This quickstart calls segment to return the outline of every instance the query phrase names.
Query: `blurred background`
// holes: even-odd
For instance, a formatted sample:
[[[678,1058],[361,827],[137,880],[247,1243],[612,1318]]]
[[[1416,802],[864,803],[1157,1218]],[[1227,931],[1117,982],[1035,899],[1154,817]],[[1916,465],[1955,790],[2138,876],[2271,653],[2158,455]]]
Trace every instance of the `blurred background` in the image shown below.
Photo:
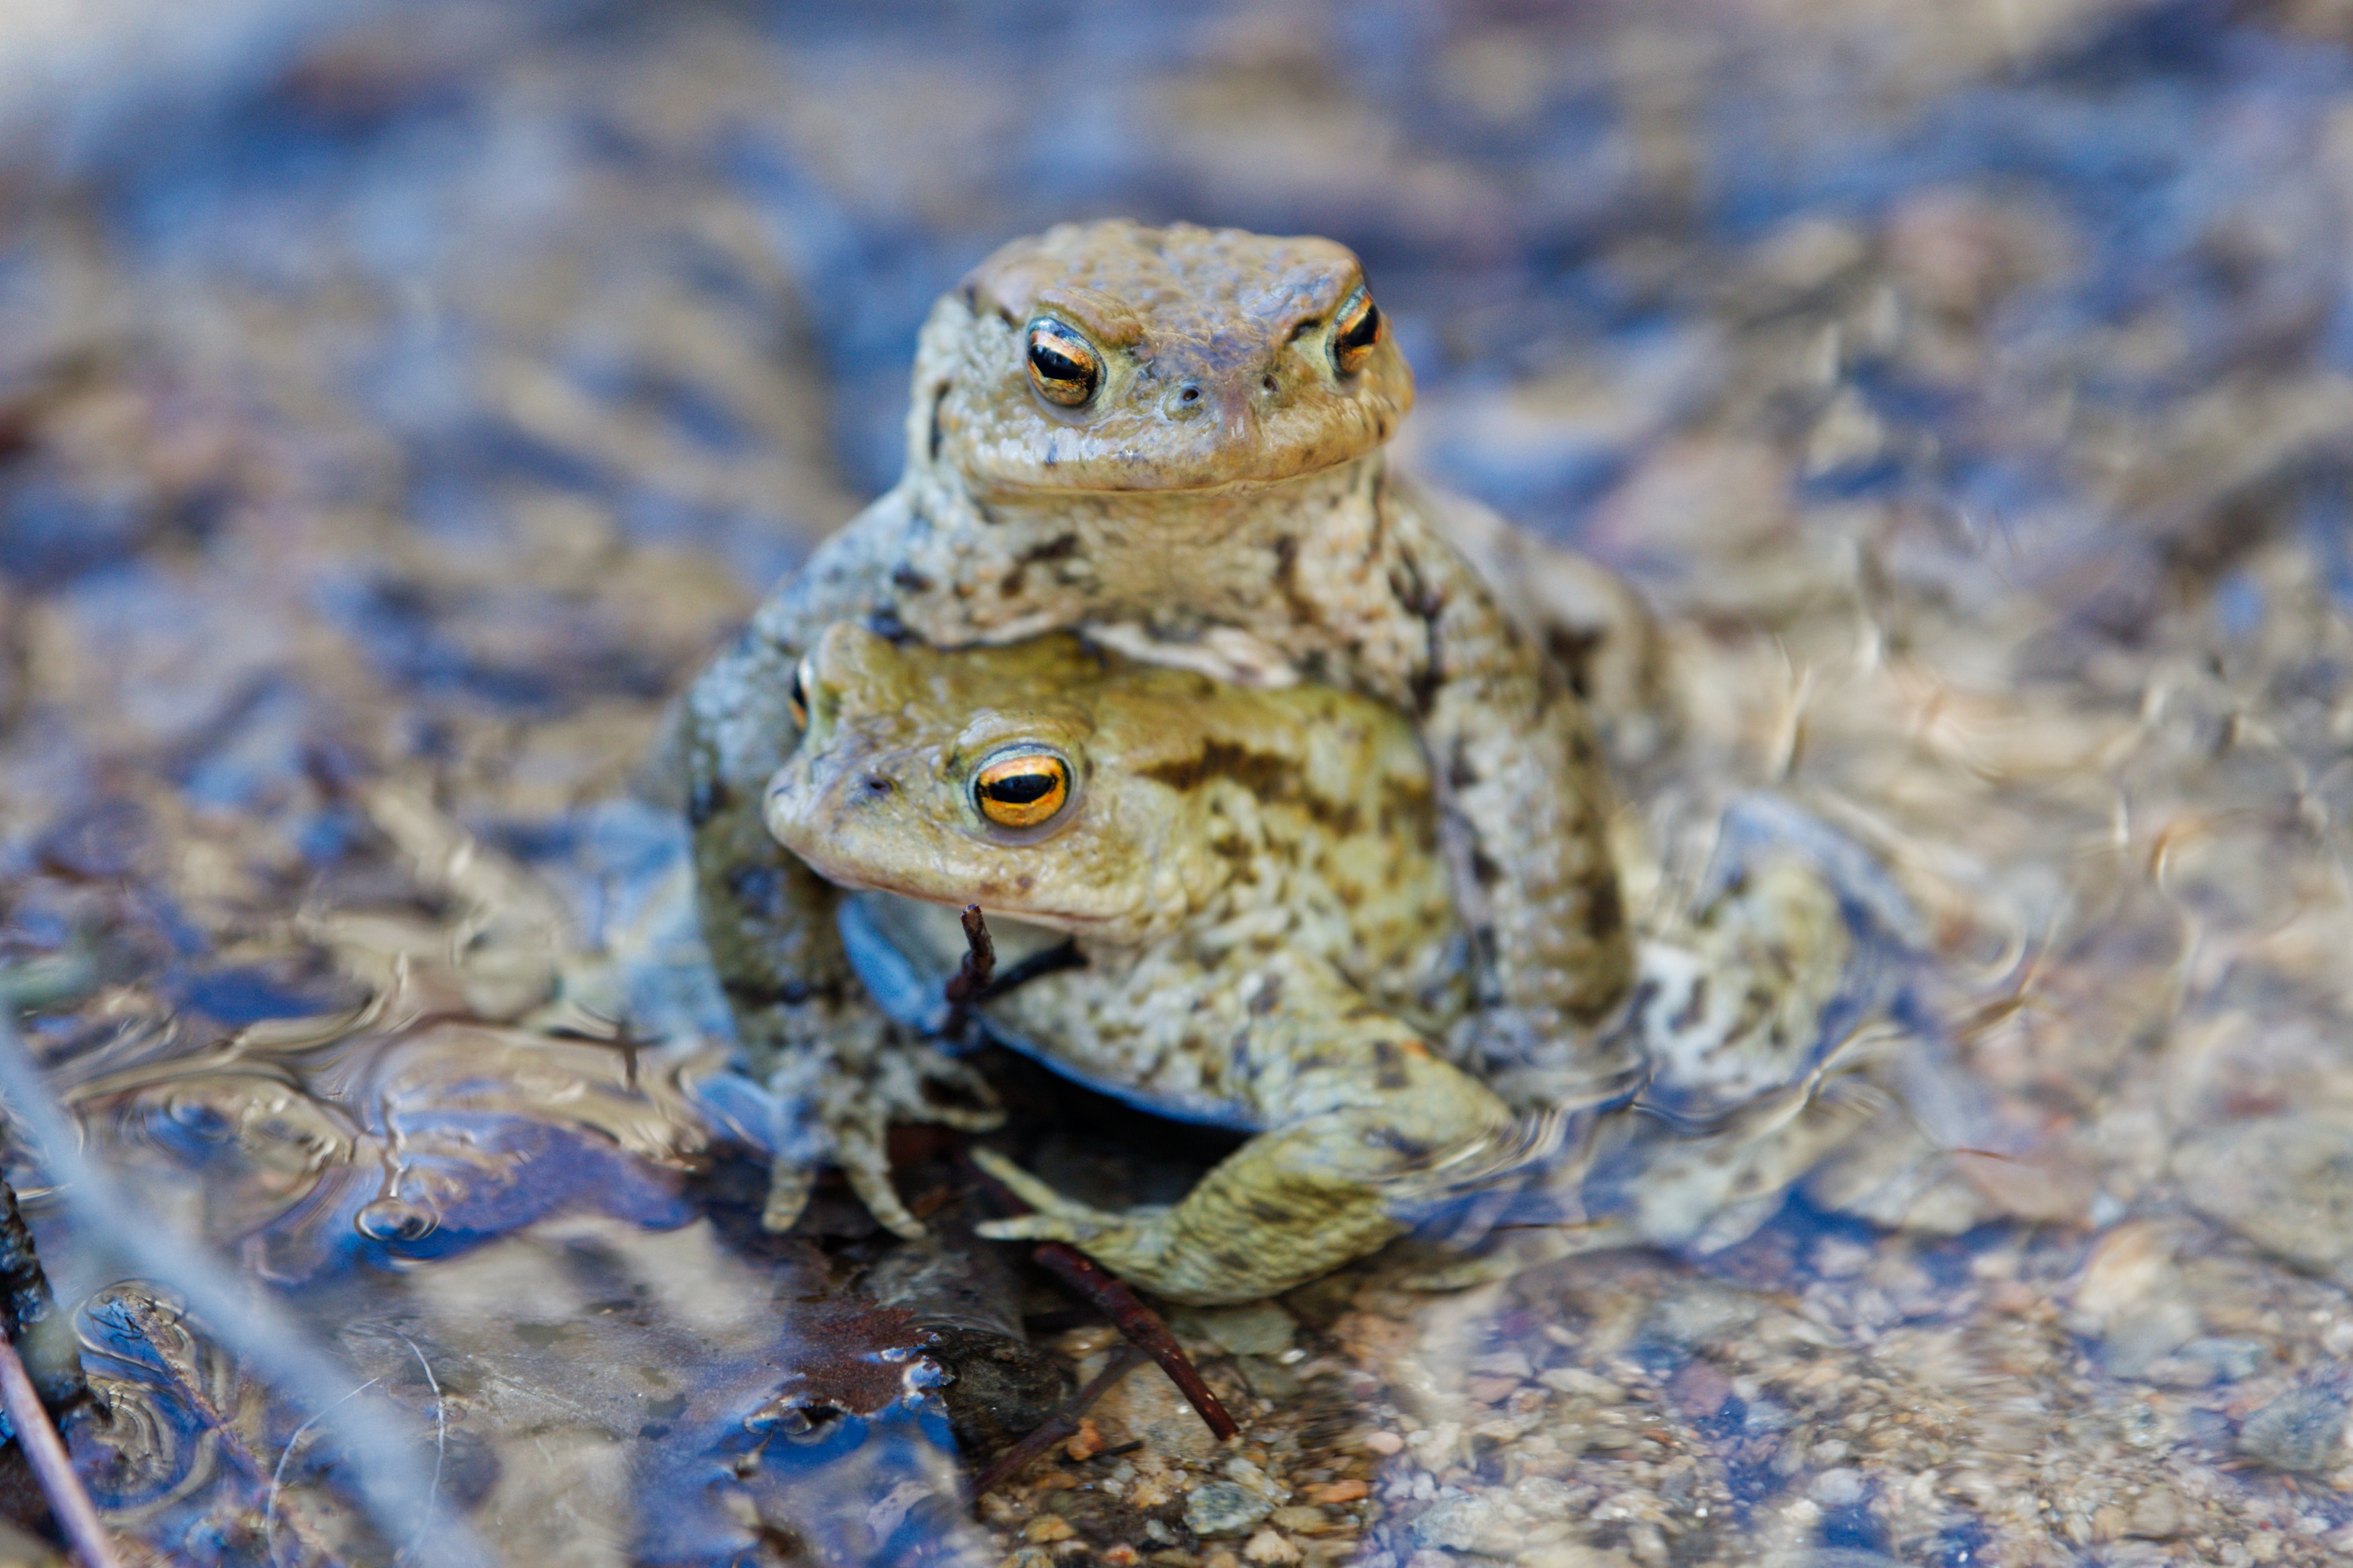
[[[75,621],[129,615],[112,658],[220,614],[219,570],[286,614],[239,617],[238,640],[314,630],[376,677],[459,700],[543,715],[670,685],[712,628],[689,617],[658,650],[613,618],[658,615],[612,568],[712,575],[707,615],[723,621],[896,472],[904,374],[927,301],[997,243],[1063,218],[1116,213],[1338,237],[1364,255],[1425,388],[1409,460],[1537,527],[1689,594],[1687,543],[1771,545],[1806,508],[1867,509],[1914,553],[2007,541],[2021,571],[2071,572],[2071,610],[2131,618],[2164,563],[2214,564],[2262,531],[2329,514],[2353,327],[2344,313],[2348,14],[2327,0],[2001,0],[1959,6],[1795,0],[1741,3],[1185,6],[328,4],[241,0],[205,9],[21,0],[0,16],[0,567],[12,593]],[[225,692],[186,688],[158,731],[217,724]],[[554,573],[600,605],[544,625]],[[256,647],[228,686],[285,664]],[[561,661],[498,642],[564,637]]]
[[[2344,1499],[2272,1474],[2341,1475],[2342,1450],[2242,1447],[2252,1413],[2292,1394],[2344,1433],[2349,1244],[2328,1223],[2353,1162],[2344,985],[2353,663],[2353,5],[2339,0],[1636,0],[1124,5],[377,0],[13,0],[0,7],[0,963],[70,972],[27,1028],[57,1080],[130,1145],[205,1172],[166,1065],[254,1029],[357,1006],[367,989],[310,913],[395,905],[428,926],[465,901],[367,790],[387,782],[590,909],[617,873],[586,811],[626,790],[670,699],[779,574],[896,476],[913,333],[931,300],[997,244],[1065,218],[1121,215],[1333,236],[1356,248],[1420,380],[1402,460],[1627,572],[1662,614],[1683,670],[1686,750],[1641,780],[1698,795],[1725,782],[1788,784],[1894,863],[1979,1014],[1958,1038],[2010,1159],[1978,1170],[1982,1226],[1936,1255],[1787,1226],[1745,1281],[1805,1297],[1857,1359],[1819,1420],[1932,1399],[1886,1378],[1947,1379],[1958,1436],[1902,1474],[1978,1466],[1967,1504],[1827,1458],[1726,1473],[1763,1489],[1711,1531],[1670,1495],[1595,1549],[1738,1561],[1782,1489],[1817,1520],[1786,1540],[1938,1563],[2183,1556],[2272,1532],[2271,1562],[2353,1550]],[[2148,1367],[2234,1332],[2261,1369],[2164,1384]],[[1863,1372],[1875,1334],[1914,1321],[1978,1347]],[[189,1220],[227,1243],[301,1194],[282,1182]],[[1398,1563],[1492,1539],[1436,1524],[1366,1542]],[[2300,1176],[2265,1173],[2296,1107],[2327,1121]],[[1393,1521],[1468,1480],[1409,1452]],[[2121,1221],[2149,1267],[2081,1292]],[[2158,1467],[2196,1464],[2168,1514],[2136,1511]],[[2169,1259],[2221,1248],[2236,1268],[2183,1286]],[[2157,1409],[2169,1436],[2143,1445],[2106,1422]],[[409,1256],[318,1204],[368,1258]],[[63,1262],[71,1299],[121,1270]]]

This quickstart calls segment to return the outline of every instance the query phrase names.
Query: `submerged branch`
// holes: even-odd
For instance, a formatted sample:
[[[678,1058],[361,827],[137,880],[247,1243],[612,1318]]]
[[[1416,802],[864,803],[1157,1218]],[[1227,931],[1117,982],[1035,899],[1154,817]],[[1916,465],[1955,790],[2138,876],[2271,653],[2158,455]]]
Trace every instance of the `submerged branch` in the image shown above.
[[[969,1485],[965,1501],[976,1500],[1015,1475],[1049,1451],[1054,1444],[1079,1433],[1081,1418],[1128,1372],[1145,1358],[1143,1352],[1132,1343],[1123,1342],[1114,1348],[1104,1368],[1053,1415],[1003,1452],[997,1458]]]
[[[4,1409],[61,1531],[84,1568],[121,1568],[121,1561],[73,1466],[58,1433],[34,1388],[32,1380],[14,1344],[0,1340],[0,1407]]]
[[[155,1217],[86,1152],[77,1130],[52,1095],[5,1009],[0,1009],[0,1089],[12,1126],[66,1200],[92,1245],[114,1251],[152,1281],[174,1293],[239,1365],[299,1407],[323,1415],[344,1399],[352,1379],[269,1296]],[[416,1458],[419,1443],[396,1412],[374,1405],[327,1423],[349,1454],[365,1512],[385,1541],[399,1543],[426,1521],[423,1557],[439,1568],[486,1568],[497,1561],[464,1522],[433,1513],[429,1483]]]
[[[1159,1315],[1143,1302],[1132,1288],[1065,1242],[1044,1242],[1034,1248],[1033,1258],[1107,1313],[1129,1342],[1154,1358],[1220,1441],[1235,1436],[1240,1428]]]
[[[69,1327],[58,1318],[55,1300],[12,1185],[0,1176],[0,1336],[16,1349],[52,1422],[88,1398],[88,1388]]]
[[[1034,1248],[1031,1258],[1109,1316],[1128,1342],[1156,1361],[1220,1442],[1237,1435],[1239,1427],[1162,1320],[1124,1283],[1066,1242],[1042,1242]],[[960,1033],[973,1001],[989,991],[995,973],[995,946],[980,907],[972,904],[962,912],[962,923],[968,947],[956,975],[948,982],[944,993],[955,1030]],[[1029,1211],[1009,1189],[976,1168],[966,1167],[998,1207],[1012,1215]]]
[[[1109,1317],[1128,1342],[1155,1359],[1220,1442],[1237,1435],[1239,1427],[1160,1316],[1141,1300],[1132,1288],[1066,1242],[1039,1242],[1032,1250],[1031,1258]],[[1027,1205],[977,1166],[966,1166],[970,1173],[997,1205],[1011,1215],[1029,1212]]]
[[[55,1300],[12,1184],[0,1177],[0,1404],[59,1527],[84,1568],[120,1568],[121,1560],[68,1454],[54,1421],[58,1414],[87,1398],[88,1391],[77,1353],[53,1353],[58,1337]],[[37,1334],[49,1342],[52,1353],[37,1355],[38,1378],[21,1350]]]

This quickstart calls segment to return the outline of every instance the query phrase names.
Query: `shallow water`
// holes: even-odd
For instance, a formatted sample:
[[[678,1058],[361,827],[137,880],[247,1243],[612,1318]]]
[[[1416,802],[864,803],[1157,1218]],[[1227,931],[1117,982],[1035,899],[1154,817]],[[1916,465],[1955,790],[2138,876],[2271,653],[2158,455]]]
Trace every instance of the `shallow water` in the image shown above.
[[[125,1198],[104,1213],[34,1136],[7,1157],[107,1409],[69,1434],[116,1530],[166,1563],[1084,1561],[1635,1563],[2322,1562],[2352,1551],[2353,1085],[2345,985],[2353,467],[2345,241],[2353,187],[2353,20],[2331,1],[1430,7],[301,6],[253,0],[198,43],[65,47],[41,7],[0,22],[35,71],[1,82],[0,613],[0,958],[28,1047]],[[967,1517],[942,1396],[908,1316],[851,1289],[881,1246],[838,1192],[794,1237],[761,1237],[754,1213],[776,1109],[724,1068],[723,1028],[675,901],[675,828],[627,798],[664,705],[772,579],[894,475],[913,331],[931,298],[1003,237],[1106,211],[1332,234],[1359,249],[1422,382],[1406,460],[1627,570],[1661,612],[1676,709],[1655,747],[1620,738],[1639,898],[1672,905],[1728,801],[1767,788],[1872,850],[1922,921],[1915,1033],[1936,1061],[1749,1237],[1702,1257],[1607,1250],[1440,1296],[1378,1259],[1250,1314],[1178,1318],[1250,1426],[1237,1474],[1143,1371],[1098,1413],[1111,1456],[1058,1461]],[[1033,1165],[1070,1188],[1158,1197],[1215,1150],[1099,1107],[1033,1144]],[[1034,1279],[1013,1303],[1079,1374],[1101,1364],[1100,1327]],[[1041,1129],[1062,1091],[1007,1063],[1008,1092]],[[910,1195],[936,1179],[942,1149],[908,1140]]]

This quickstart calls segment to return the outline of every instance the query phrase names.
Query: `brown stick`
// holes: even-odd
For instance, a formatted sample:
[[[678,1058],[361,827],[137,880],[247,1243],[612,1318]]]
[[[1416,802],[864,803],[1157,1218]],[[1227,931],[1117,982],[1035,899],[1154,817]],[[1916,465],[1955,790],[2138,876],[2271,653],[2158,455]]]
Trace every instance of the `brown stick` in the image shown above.
[[[1113,1351],[1105,1367],[1052,1415],[1018,1440],[972,1482],[966,1493],[966,1502],[976,1500],[1041,1457],[1056,1443],[1078,1433],[1081,1418],[1123,1376],[1144,1358],[1144,1352],[1132,1343],[1123,1342]]]
[[[1106,1314],[1130,1342],[1154,1358],[1219,1441],[1233,1437],[1240,1429],[1161,1318],[1136,1295],[1134,1289],[1068,1243],[1049,1240],[1034,1247],[1031,1258]],[[1015,1194],[976,1166],[965,1163],[965,1170],[1001,1210],[1016,1215],[1032,1211]]]
[[[979,905],[969,905],[962,911],[960,921],[967,942],[967,950],[961,959],[957,973],[946,982],[943,995],[949,1010],[940,1027],[941,1034],[951,1040],[963,1039],[970,1024],[971,1007],[995,979],[996,954],[992,937]]]
[[[1110,1316],[1124,1336],[1155,1360],[1220,1441],[1235,1436],[1240,1429],[1159,1316],[1137,1297],[1131,1288],[1065,1242],[1041,1242],[1033,1251],[1032,1258]],[[988,988],[995,975],[995,948],[981,909],[972,904],[960,917],[968,945],[957,974],[945,984],[944,998],[950,1008],[949,1032],[961,1034],[972,1001]],[[1010,1190],[969,1164],[966,1168],[1002,1209],[1016,1215],[1030,1210]]]
[[[60,1437],[38,1398],[27,1372],[14,1345],[0,1339],[0,1401],[61,1530],[84,1568],[121,1568],[121,1562],[90,1499],[75,1472]]]
[[[23,1344],[30,1332],[55,1317],[58,1307],[13,1188],[0,1177],[0,1337],[14,1344]],[[89,1396],[79,1357],[69,1353],[52,1353],[26,1366],[53,1421]]]
[[[1128,1341],[1153,1357],[1220,1441],[1234,1437],[1240,1428],[1159,1316],[1139,1299],[1133,1289],[1066,1242],[1043,1242],[1033,1250],[1033,1259],[1106,1312]]]

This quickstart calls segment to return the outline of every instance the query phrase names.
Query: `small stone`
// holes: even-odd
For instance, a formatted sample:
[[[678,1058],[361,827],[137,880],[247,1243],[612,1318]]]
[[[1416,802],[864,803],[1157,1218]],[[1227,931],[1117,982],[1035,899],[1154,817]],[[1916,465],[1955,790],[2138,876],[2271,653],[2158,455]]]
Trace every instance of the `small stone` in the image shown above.
[[[2247,1119],[2216,1127],[2186,1141],[2174,1153],[2173,1167],[2189,1205],[2278,1257],[2333,1279],[2341,1286],[2353,1286],[2353,1125],[2319,1117],[2294,1114]]]
[[[2146,1493],[2131,1510],[2125,1532],[2135,1537],[2151,1540],[2168,1540],[2179,1533],[2182,1521],[2182,1510],[2179,1497],[2168,1489],[2158,1488]]]
[[[1365,1435],[1360,1440],[1362,1447],[1369,1452],[1385,1457],[1393,1456],[1402,1451],[1406,1441],[1398,1433],[1384,1430],[1377,1430]]]
[[[1299,1563],[1304,1555],[1298,1546],[1273,1530],[1262,1528],[1256,1532],[1243,1549],[1242,1555],[1251,1562],[1265,1564],[1290,1564]]]
[[[1288,1495],[1288,1489],[1267,1473],[1260,1463],[1247,1456],[1236,1456],[1227,1459],[1222,1468],[1228,1479],[1279,1503]],[[1252,1450],[1261,1460],[1265,1457],[1261,1451]]]
[[[2335,1468],[2339,1458],[2348,1418],[2342,1375],[2325,1374],[2311,1377],[2252,1414],[2242,1426],[2236,1445],[2239,1452],[2271,1468],[2303,1474],[2318,1474]]]
[[[2241,1381],[2259,1372],[2269,1358],[2269,1350],[2263,1342],[2247,1338],[2221,1337],[2198,1339],[2181,1347],[2179,1354],[2203,1361],[2213,1367],[2215,1379],[2223,1382]]]
[[[2152,1222],[2140,1220],[2119,1225],[2101,1237],[2089,1255],[2073,1295],[2074,1309],[2096,1323],[2104,1323],[2123,1312],[2141,1305],[2171,1279],[2174,1273],[2170,1245],[2162,1229]]]
[[[1149,1451],[1175,1459],[1208,1460],[1217,1455],[1219,1443],[1203,1421],[1163,1372],[1147,1363],[1139,1364],[1119,1381],[1098,1401],[1092,1414],[1109,1447],[1141,1438]]]
[[[1076,1533],[1074,1527],[1066,1520],[1058,1515],[1043,1514],[1030,1520],[1023,1531],[1024,1539],[1031,1542],[1041,1544],[1072,1538]]]
[[[1174,1326],[1207,1338],[1229,1353],[1240,1355],[1274,1356],[1290,1348],[1297,1327],[1296,1321],[1271,1300],[1261,1300],[1230,1307],[1186,1309],[1173,1316]]]
[[[1713,1417],[1733,1394],[1731,1380],[1720,1370],[1706,1361],[1694,1359],[1675,1373],[1667,1384],[1668,1398],[1691,1420],[1705,1420]]]
[[[1187,1525],[1198,1537],[1208,1538],[1241,1534],[1261,1523],[1273,1511],[1273,1501],[1254,1490],[1231,1482],[1213,1480],[1196,1489],[1186,1499],[1185,1518]]]
[[[2189,1341],[2149,1366],[2142,1375],[2153,1382],[2175,1387],[2198,1388],[2214,1384],[2239,1382],[2261,1370],[2270,1355],[2263,1342],[2249,1339],[2203,1337]]]
[[[1702,1279],[1683,1281],[1680,1289],[1656,1301],[1641,1321],[1641,1337],[1682,1351],[1694,1351],[1727,1340],[1761,1316],[1767,1303],[1754,1293]]]
[[[1445,1421],[1408,1436],[1406,1445],[1422,1468],[1434,1473],[1441,1472],[1462,1457],[1464,1436],[1462,1424],[1455,1421]]]
[[[1276,1405],[1286,1404],[1296,1398],[1305,1384],[1298,1374],[1276,1359],[1257,1355],[1237,1354],[1234,1359],[1236,1366],[1251,1393]]]
[[[1535,1381],[1546,1387],[1560,1393],[1575,1395],[1593,1404],[1612,1405],[1623,1402],[1624,1393],[1617,1384],[1607,1379],[1576,1367],[1563,1366],[1547,1369],[1537,1374]]]
[[[1102,1554],[1102,1562],[1109,1568],[1135,1568],[1142,1560],[1142,1553],[1133,1543],[1119,1542],[1104,1550]]]
[[[1618,1568],[1625,1560],[1614,1553],[1604,1555],[1583,1544],[1568,1540],[1536,1544],[1516,1554],[1513,1560],[1517,1568]]]
[[[2197,1312],[2185,1302],[2170,1300],[2139,1303],[2109,1318],[2102,1337],[2099,1354],[2103,1368],[2115,1377],[2137,1380],[2149,1373],[2158,1362],[2197,1335],[2201,1326]]]
[[[1106,1447],[1100,1429],[1092,1417],[1082,1417],[1079,1424],[1079,1429],[1064,1445],[1067,1457],[1073,1461],[1085,1461]]]
[[[1370,1491],[1369,1484],[1364,1479],[1351,1478],[1305,1488],[1305,1494],[1311,1502],[1325,1505],[1335,1505],[1361,1500],[1368,1496]]]
[[[1421,1547],[1492,1553],[1504,1521],[1501,1500],[1492,1494],[1467,1494],[1450,1488],[1414,1521],[1411,1531],[1414,1541]]]

